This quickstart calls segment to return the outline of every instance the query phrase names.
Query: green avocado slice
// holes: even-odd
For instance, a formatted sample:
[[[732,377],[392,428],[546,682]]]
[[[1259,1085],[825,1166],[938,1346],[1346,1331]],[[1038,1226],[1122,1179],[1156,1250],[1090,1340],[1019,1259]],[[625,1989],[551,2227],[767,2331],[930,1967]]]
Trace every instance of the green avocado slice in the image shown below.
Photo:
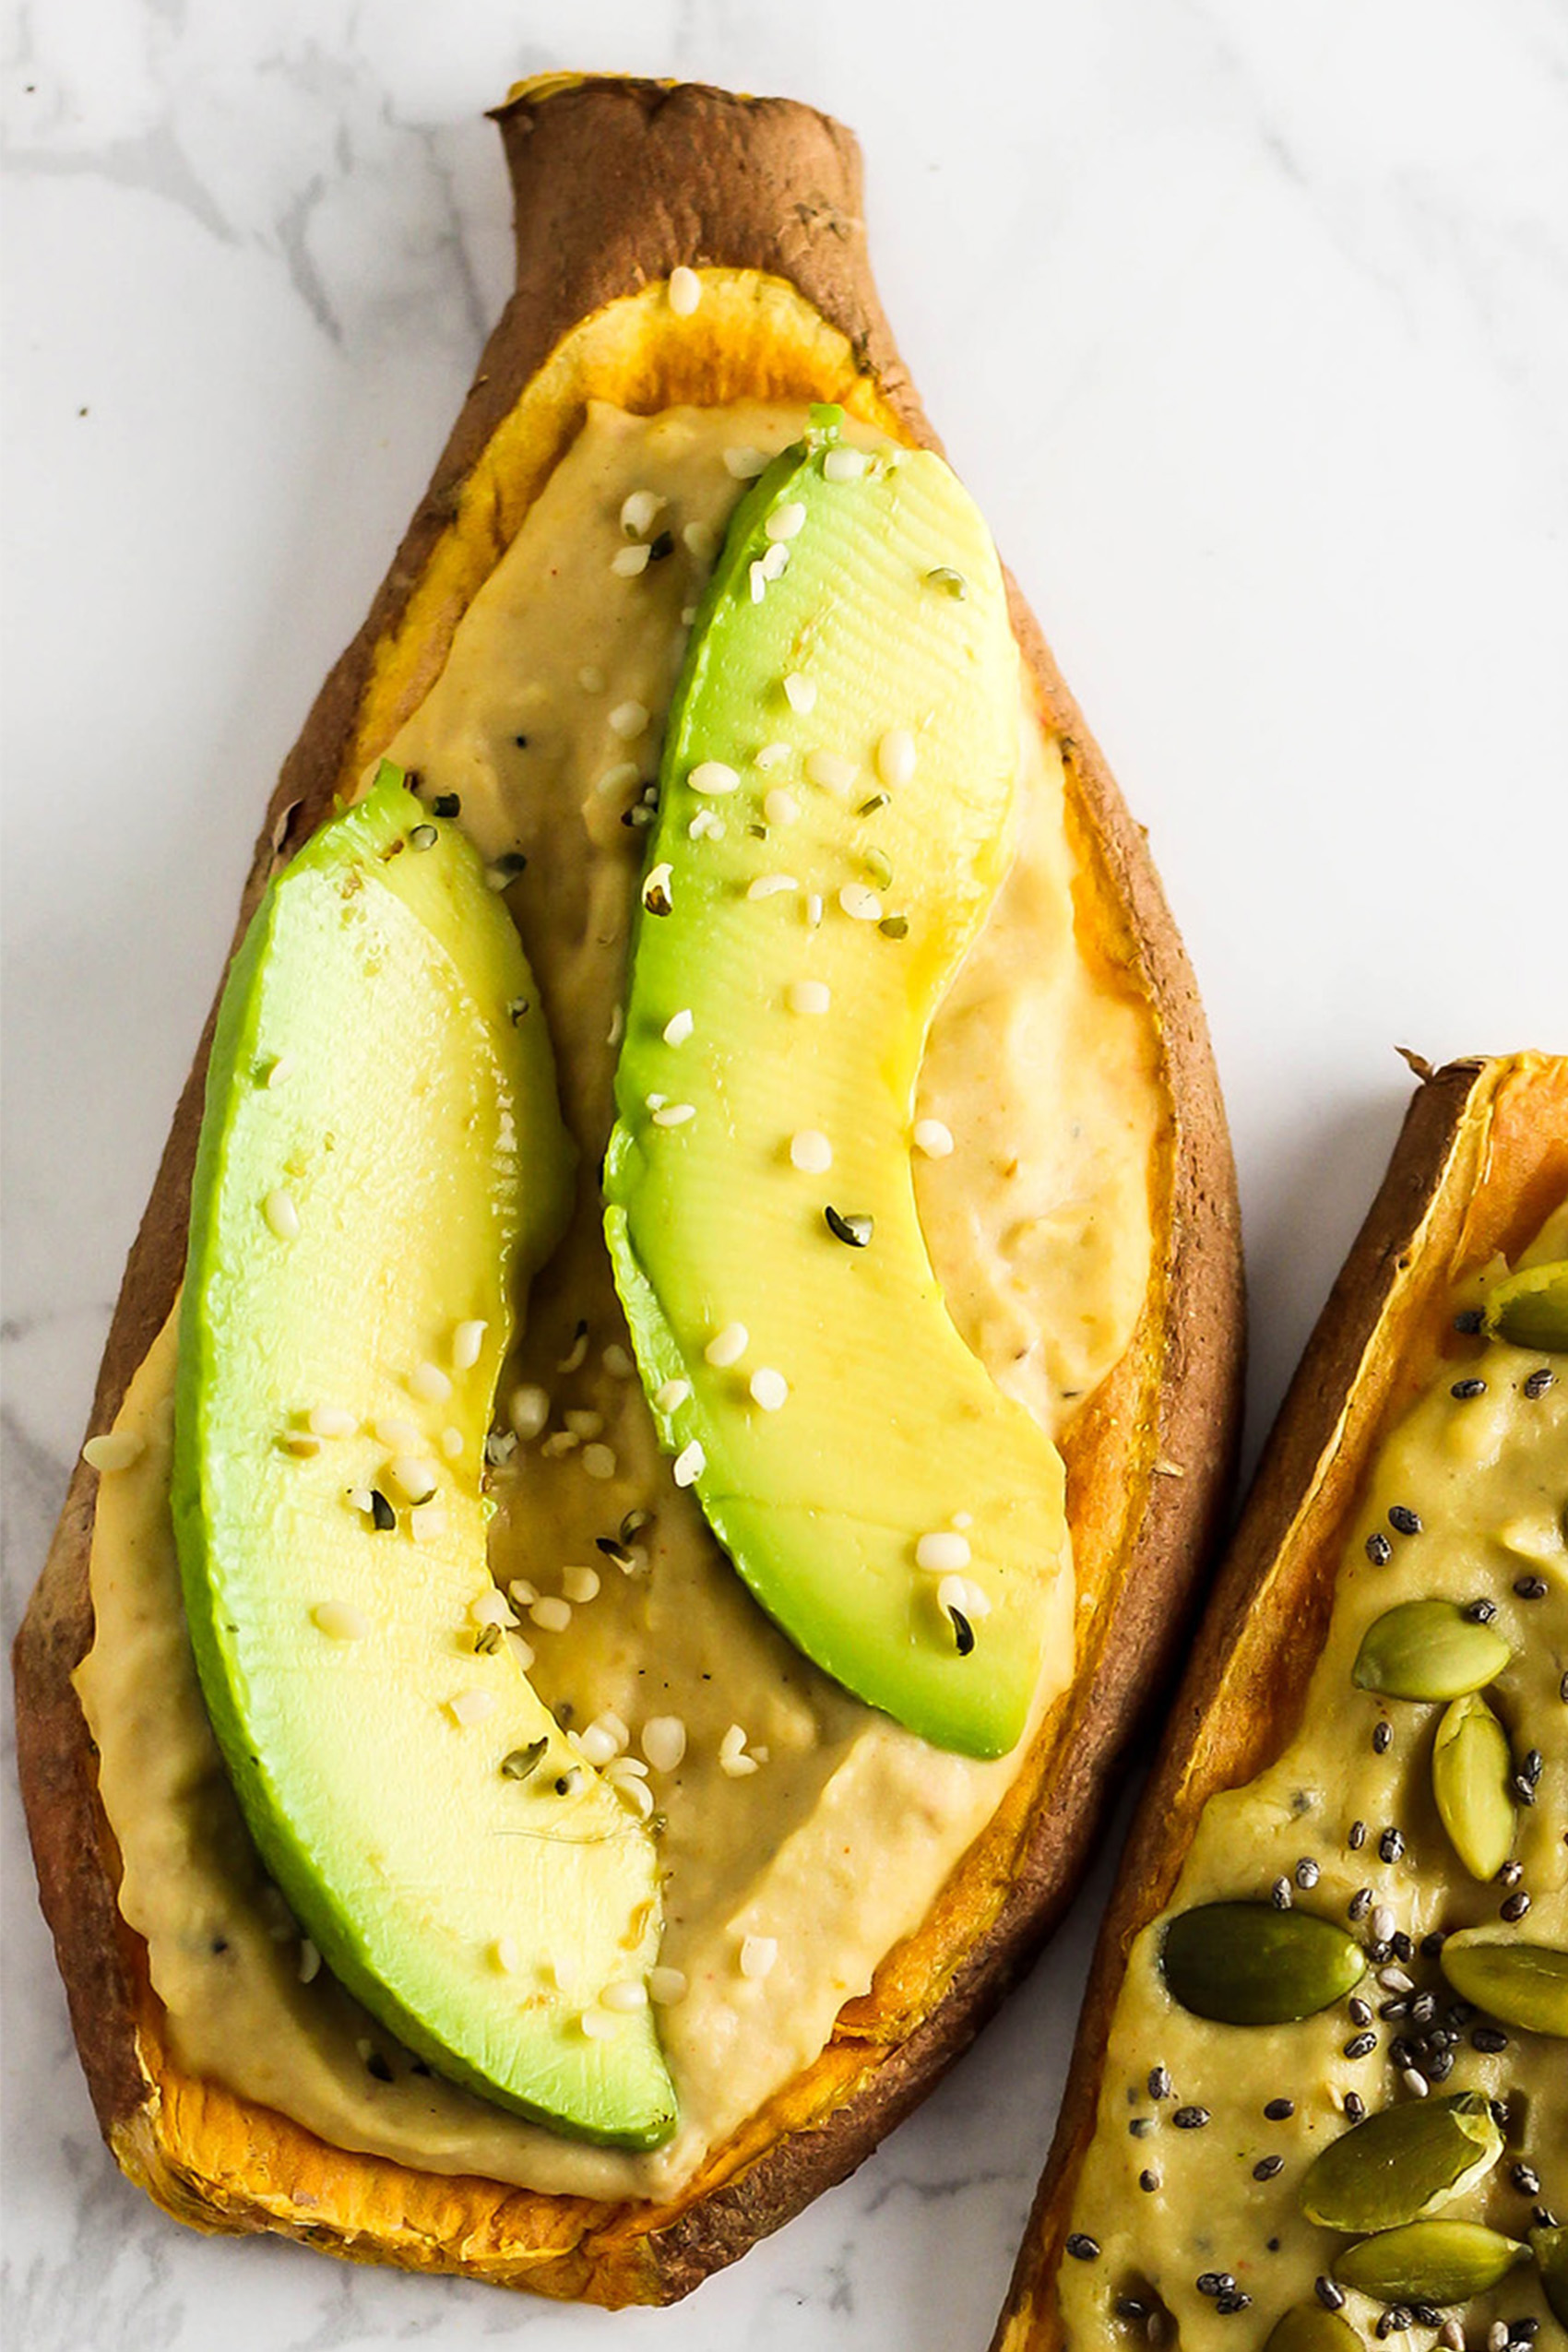
[[[1011,861],[1018,758],[1019,671],[1000,567],[981,517],[945,464],[929,452],[852,453],[839,444],[836,412],[816,410],[809,437],[776,460],[740,505],[698,616],[671,714],[637,929],[605,1181],[607,1236],[642,1375],[665,1442],[747,1586],[801,1650],[851,1691],[936,1744],[982,1757],[1006,1752],[1021,1737],[1038,1688],[1064,1686],[1072,1666],[1072,1597],[1060,1455],[1028,1413],[998,1389],[949,1319],[917,1216],[911,1154],[923,1139],[915,1129],[915,1088],[929,1024]]]
[[[583,2138],[642,2148],[674,2127],[673,2094],[647,2008],[599,2007],[607,1985],[642,1987],[660,1930],[657,1852],[649,1835],[568,1744],[506,1644],[486,1562],[482,1452],[495,1383],[527,1283],[565,1221],[572,1167],[539,999],[514,929],[466,836],[430,816],[386,762],[367,799],[323,826],[270,888],[236,957],[219,1013],[194,1184],[176,1401],[172,1507],[185,1601],[204,1695],[244,1811],[266,1863],[336,1977],[412,2052],[491,2101]]]

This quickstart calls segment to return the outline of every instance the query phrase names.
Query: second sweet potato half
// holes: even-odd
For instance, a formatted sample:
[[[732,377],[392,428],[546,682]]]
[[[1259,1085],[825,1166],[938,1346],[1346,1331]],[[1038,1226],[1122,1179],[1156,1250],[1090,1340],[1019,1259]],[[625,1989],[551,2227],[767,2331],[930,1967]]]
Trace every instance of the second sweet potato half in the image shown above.
[[[1568,1060],[1527,1051],[1426,1074],[1384,1182],[1330,1297],[1277,1423],[1199,1636],[1123,1860],[1096,1956],[1056,2136],[995,2352],[1245,2343],[1287,2352],[1346,2352],[1379,2341],[1497,2346],[1560,2343],[1568,2316]]]
[[[637,1032],[638,923],[663,922],[698,992],[702,940],[681,946],[682,882],[648,849],[690,778],[659,757],[673,694],[671,743],[702,718],[692,637],[711,629],[747,484],[763,478],[751,600],[807,576],[806,503],[766,504],[769,466],[816,451],[814,482],[897,477],[901,453],[938,448],[900,361],[871,282],[855,142],[839,125],[791,102],[615,78],[553,77],[516,90],[497,116],[513,180],[517,287],[368,620],[332,671],[267,808],[241,932],[287,861],[389,761],[429,811],[395,849],[431,848],[459,826],[485,862],[533,968],[511,1016],[543,1009],[576,1188],[535,1284],[483,1452],[499,1614],[481,1612],[469,1647],[511,1645],[579,1760],[560,1776],[602,1768],[637,1833],[658,1840],[664,1946],[647,1978],[682,2115],[662,2149],[599,2148],[506,2113],[434,2070],[366,2016],[262,1871],[212,1737],[178,1596],[169,1506],[180,1289],[208,1048],[204,1044],[120,1296],[94,1403],[94,1431],[18,1647],[20,1765],[46,1909],[84,2064],[109,2146],[125,2169],[180,2219],[218,2231],[273,2230],[356,2258],[610,2303],[673,2299],[846,2175],[938,2080],[1060,1917],[1093,1849],[1128,1734],[1160,1684],[1222,1507],[1233,1454],[1242,1330],[1238,1225],[1226,1127],[1193,980],[1140,834],[1010,582],[994,607],[1016,643],[999,719],[1009,762],[1023,743],[1006,837],[978,845],[999,879],[984,919],[934,1015],[898,1151],[928,1253],[926,1312],[949,1317],[995,1408],[1027,1416],[1042,1479],[1042,1528],[1064,1479],[1071,1581],[1063,1669],[1017,1742],[984,1762],[901,1725],[803,1657],[755,1604],[710,1530],[703,1447],[669,1438],[691,1382],[655,1381],[651,1316],[627,1325],[604,1244],[601,1167]],[[866,832],[859,879],[814,882],[802,856],[834,795],[867,828],[896,815],[922,754],[905,725],[863,742],[810,745],[814,657],[859,591],[847,574],[767,687],[778,742],[708,760],[680,843],[766,861],[742,890],[802,942],[826,921],[846,957],[921,947],[897,893],[915,885]],[[372,1429],[320,1397],[280,1441],[315,1478],[322,1446],[374,1443],[391,1453],[392,1483],[346,1489],[391,1561],[428,1502],[392,1413]],[[704,1363],[748,1379],[757,1415],[810,1388],[811,1362],[755,1367],[716,1299]],[[843,1450],[875,1504],[881,1444],[856,1408],[897,1389],[885,1361],[846,1372]],[[809,1225],[835,1267],[878,1265],[867,1202],[826,1193]],[[448,1354],[405,1371],[411,1428],[482,1345],[459,1323]],[[789,1039],[827,1034],[856,1009],[823,980],[790,980]],[[777,1166],[823,1184],[843,1138],[799,1126]],[[920,1570],[972,1570],[967,1513],[922,1539]],[[924,575],[968,624],[980,600],[951,563]],[[660,1048],[701,1056],[688,1010],[660,1006]],[[983,1671],[986,1627],[926,1614]],[[372,1631],[339,1597],[314,1633],[349,1641]],[[261,1205],[286,1246],[299,1220],[281,1180]],[[234,1083],[239,1016],[226,1008],[214,1085]],[[938,1467],[958,1407],[926,1396]],[[376,823],[398,824],[396,777],[375,785]],[[691,1106],[646,1097],[660,1135]],[[358,1265],[361,1296],[398,1271]]]

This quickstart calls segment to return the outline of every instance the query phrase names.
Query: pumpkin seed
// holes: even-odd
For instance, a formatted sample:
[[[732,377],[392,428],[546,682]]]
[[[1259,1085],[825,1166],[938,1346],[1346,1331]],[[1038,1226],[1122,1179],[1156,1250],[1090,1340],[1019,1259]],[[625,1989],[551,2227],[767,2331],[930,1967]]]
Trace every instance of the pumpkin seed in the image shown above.
[[[1362,2339],[1339,2314],[1313,2305],[1301,2305],[1286,2311],[1277,2322],[1266,2341],[1264,2352],[1361,2352]]]
[[[1484,1883],[1493,1879],[1512,1851],[1516,1816],[1511,1791],[1513,1763],[1507,1734],[1482,1695],[1471,1693],[1454,1700],[1439,1722],[1431,1763],[1433,1791],[1440,1818],[1459,1859],[1471,1876]]]
[[[1298,2021],[1324,2010],[1350,1990],[1366,1973],[1366,1959],[1360,1944],[1335,1923],[1301,1908],[1277,1911],[1271,1903],[1237,1901],[1204,1905],[1175,1918],[1167,1930],[1161,1954],[1161,1970],[1173,1999],[1194,2014],[1231,2025],[1267,2025]]]
[[[1415,1701],[1452,1700],[1490,1684],[1509,1662],[1512,1647],[1492,1625],[1474,1621],[1457,1603],[1431,1599],[1404,1603],[1380,1615],[1364,1635],[1353,1669],[1353,1681],[1360,1689]]]
[[[1529,2241],[1538,2263],[1547,2303],[1556,2318],[1568,2327],[1568,2227],[1546,2226],[1532,2229]]]
[[[1460,1997],[1508,2024],[1556,2037],[1568,2037],[1568,1950],[1498,1937],[1486,1930],[1467,1930],[1446,1938],[1439,1958],[1444,1975]]]
[[[1384,2109],[1329,2143],[1309,2168],[1301,2185],[1301,2203],[1307,2218],[1324,2227],[1359,2234],[1389,2230],[1427,2217],[1474,2185],[1497,2163],[1503,2139],[1483,2096],[1463,2092],[1440,2100],[1429,2099]]]
[[[1486,1333],[1522,1348],[1548,1353],[1568,1352],[1568,1261],[1559,1261],[1523,1269],[1496,1286],[1488,1299],[1482,1323]]]
[[[1346,2250],[1336,2258],[1333,2274],[1338,2281],[1387,2302],[1413,2300],[1443,2306],[1461,2303],[1495,2287],[1521,2260],[1529,2260],[1529,2248],[1481,2225],[1466,2221],[1424,2220],[1381,2233]]]

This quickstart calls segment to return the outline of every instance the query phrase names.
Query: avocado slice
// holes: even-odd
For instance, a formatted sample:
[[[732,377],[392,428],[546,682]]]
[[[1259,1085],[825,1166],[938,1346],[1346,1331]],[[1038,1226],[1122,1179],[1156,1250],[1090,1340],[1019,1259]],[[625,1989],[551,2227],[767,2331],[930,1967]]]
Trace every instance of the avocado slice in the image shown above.
[[[695,624],[671,713],[631,972],[605,1184],[607,1236],[643,1379],[665,1442],[747,1586],[798,1647],[846,1687],[936,1744],[982,1757],[1006,1752],[1020,1738],[1043,1674],[1063,1687],[1072,1666],[1072,1596],[1060,1455],[1028,1414],[997,1388],[949,1319],[917,1218],[911,1148],[950,1143],[914,1126],[915,1088],[930,1022],[1009,864],[1018,764],[1018,662],[999,564],[981,517],[945,464],[928,451],[851,452],[839,442],[837,411],[814,410],[809,436],[771,464],[739,506]]]
[[[234,961],[216,1027],[193,1193],[177,1386],[172,1502],[185,1604],[208,1710],[265,1863],[335,1975],[407,2049],[491,2101],[584,2138],[644,2148],[669,2136],[675,2102],[648,2012],[597,2006],[607,1985],[641,1986],[659,1942],[659,1885],[653,1839],[566,1740],[508,1648],[486,1562],[482,1456],[494,1387],[527,1281],[564,1228],[572,1166],[539,998],[513,926],[466,836],[429,814],[386,762],[368,797],[322,827],[270,888]]]

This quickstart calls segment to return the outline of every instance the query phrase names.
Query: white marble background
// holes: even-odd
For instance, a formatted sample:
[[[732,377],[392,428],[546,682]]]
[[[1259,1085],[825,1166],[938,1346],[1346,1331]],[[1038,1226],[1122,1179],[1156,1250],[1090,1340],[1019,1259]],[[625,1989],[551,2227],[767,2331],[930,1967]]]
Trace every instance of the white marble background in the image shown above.
[[[1037,0],[1016,9],[944,0],[12,0],[3,72],[8,145],[6,851],[6,1628],[14,1627],[62,1492],[119,1271],[218,970],[258,808],[323,671],[356,624],[438,447],[507,280],[508,225],[497,137],[480,117],[518,74],[576,65],[697,77],[814,100],[861,131],[881,288],[918,382],[1038,608],[1154,846],[1207,998],[1241,1160],[1253,1288],[1254,1444],[1390,1146],[1408,1083],[1394,1054],[1568,1044],[1564,927],[1568,623],[1568,17],[1562,0]],[[847,2185],[674,2314],[565,2312],[465,2285],[350,2271],[277,2242],[205,2242],[157,2216],[104,2158],[76,2066],[6,1774],[6,2342],[19,2352],[306,2352],[521,2337],[532,2350],[981,2352],[1049,2135],[1101,1875],[1054,1952],[943,2091]]]

